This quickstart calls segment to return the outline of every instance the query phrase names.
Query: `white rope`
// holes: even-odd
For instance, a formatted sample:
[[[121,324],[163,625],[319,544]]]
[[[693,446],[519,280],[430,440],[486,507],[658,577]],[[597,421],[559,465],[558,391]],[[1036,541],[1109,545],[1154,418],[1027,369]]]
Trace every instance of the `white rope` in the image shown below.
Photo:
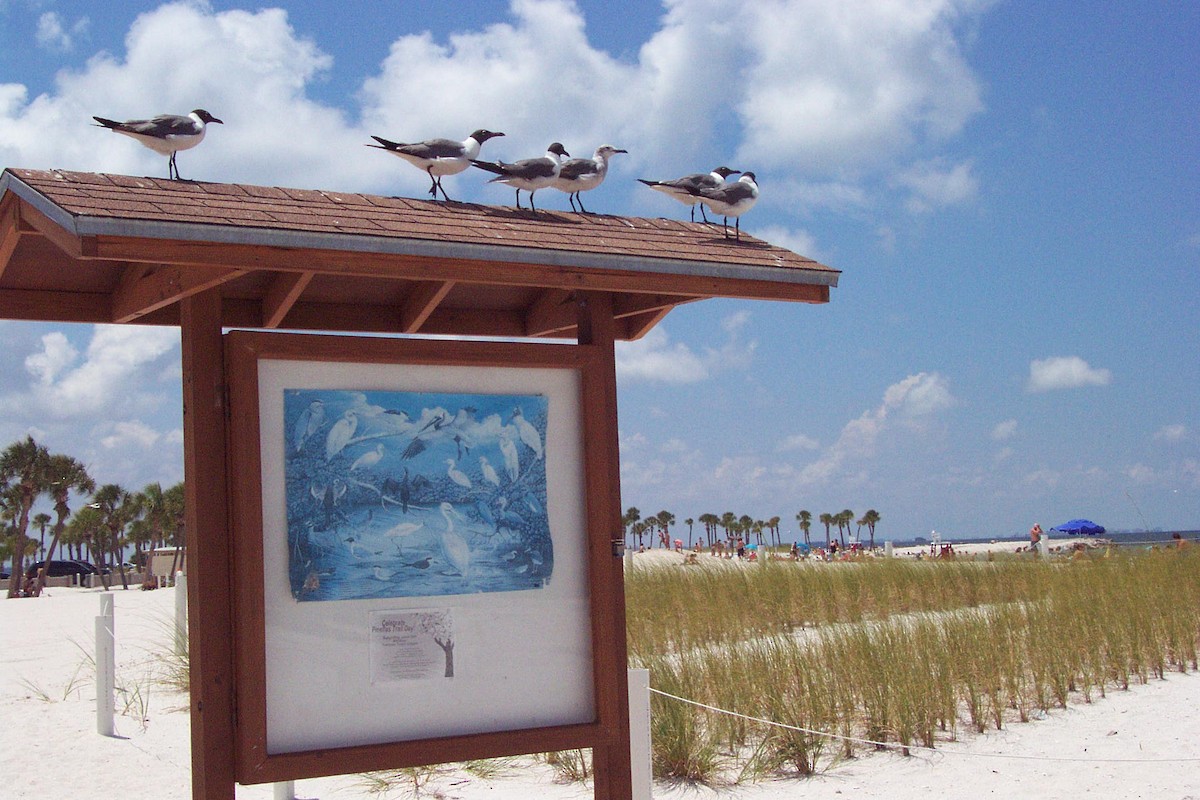
[[[709,705],[652,688],[649,692],[714,712],[775,727],[855,743],[890,749],[919,750],[942,754],[971,757],[1078,763],[1163,763],[1200,762],[1200,757],[1168,758],[1086,758],[988,753],[974,753],[943,748],[936,748],[915,744],[905,745],[894,742],[884,742],[843,735],[780,723],[775,721],[746,715]]]

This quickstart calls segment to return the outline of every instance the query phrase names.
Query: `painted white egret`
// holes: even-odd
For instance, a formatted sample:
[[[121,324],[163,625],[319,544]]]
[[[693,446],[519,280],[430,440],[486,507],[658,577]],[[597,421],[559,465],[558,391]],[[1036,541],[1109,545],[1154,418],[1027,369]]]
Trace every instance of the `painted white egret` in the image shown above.
[[[499,486],[500,479],[495,469],[485,456],[480,456],[479,459],[481,469],[484,479],[495,486]]]
[[[464,538],[454,530],[454,518],[463,519],[449,502],[441,502],[440,511],[446,522],[446,526],[441,535],[441,545],[443,553],[447,560],[460,574],[464,579],[469,577],[471,554],[470,547]]]
[[[540,460],[543,454],[541,437],[536,428],[526,420],[520,407],[515,407],[512,413],[512,421],[516,428],[522,442],[526,444],[534,453],[536,458]]]
[[[511,482],[515,482],[519,474],[519,459],[517,450],[507,426],[502,432],[499,441],[499,446],[504,459],[505,470]]]
[[[343,415],[331,428],[326,438],[326,461],[330,460],[341,451],[349,442],[357,428],[358,423],[357,414],[352,410],[346,410]]]
[[[471,488],[472,482],[468,476],[456,467],[456,463],[454,459],[447,459],[448,469],[447,474],[453,482],[465,488]]]
[[[318,431],[324,422],[325,416],[324,402],[318,399],[311,402],[307,408],[301,413],[294,426],[293,444],[296,452],[300,452],[308,439]]]
[[[378,443],[375,448],[364,453],[357,458],[352,464],[350,468],[352,472],[362,468],[368,468],[375,465],[383,458],[385,451],[384,444]]]

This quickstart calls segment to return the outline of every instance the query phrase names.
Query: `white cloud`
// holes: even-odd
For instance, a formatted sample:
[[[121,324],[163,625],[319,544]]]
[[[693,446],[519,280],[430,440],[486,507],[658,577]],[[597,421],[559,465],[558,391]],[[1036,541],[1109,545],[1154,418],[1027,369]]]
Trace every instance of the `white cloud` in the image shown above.
[[[1018,427],[1017,420],[1009,419],[996,424],[991,433],[992,440],[1001,441],[1006,440],[1014,436]]]
[[[1153,437],[1155,441],[1178,442],[1187,438],[1188,432],[1186,426],[1179,424],[1175,424],[1165,426],[1157,431]]]
[[[585,153],[604,140],[631,150],[623,170],[653,165],[667,178],[723,154],[780,174],[769,202],[859,208],[870,202],[861,184],[865,171],[888,171],[914,147],[955,135],[982,108],[976,79],[960,53],[958,28],[974,19],[987,4],[978,0],[903,0],[882,5],[864,0],[834,4],[789,0],[742,3],[731,0],[667,0],[660,26],[631,60],[618,59],[592,45],[582,13],[572,0],[511,0],[508,20],[438,39],[428,32],[399,36],[374,75],[365,75],[348,111],[311,100],[307,89],[332,68],[332,60],[315,42],[296,33],[283,9],[213,11],[205,2],[175,2],[137,16],[119,54],[97,53],[81,68],[59,72],[52,91],[32,98],[23,84],[0,84],[0,161],[11,165],[161,175],[164,160],[129,140],[84,124],[94,113],[119,119],[203,107],[225,120],[202,146],[182,157],[184,176],[218,180],[421,195],[428,184],[420,173],[363,146],[371,133],[408,141],[433,136],[463,136],[481,125],[508,133],[485,152],[508,160],[539,154],[552,139]],[[973,189],[968,165],[910,176],[911,187],[932,206],[956,200]],[[71,25],[48,11],[42,37],[47,46],[78,45],[87,20]],[[499,203],[507,196],[481,183],[462,180],[461,195]],[[812,237],[800,230],[793,234],[797,252],[814,253]],[[283,118],[304,134],[279,138],[276,127]],[[648,192],[636,194],[646,204],[661,202]],[[175,69],[180,57],[188,58],[189,70]]]
[[[112,424],[112,433],[102,437],[100,441],[101,445],[108,449],[113,449],[128,445],[132,445],[144,449],[148,449],[157,443],[163,437],[159,433],[143,423],[138,421],[125,421]]]
[[[895,419],[909,421],[931,416],[953,407],[957,402],[950,391],[947,379],[937,373],[922,372],[908,377],[887,388],[880,406],[847,423],[834,443],[815,461],[803,467],[797,477],[801,484],[819,483],[844,476],[851,462],[869,459],[874,456],[877,442]]]
[[[794,434],[784,438],[776,448],[776,452],[785,452],[799,450],[814,450],[820,447],[819,441],[803,434]]]
[[[632,380],[654,380],[672,383],[690,383],[705,380],[709,375],[707,366],[684,342],[671,343],[664,327],[660,325],[654,328],[642,338],[633,342],[618,343],[616,350],[616,370],[619,379]]]
[[[723,17],[741,22],[741,44],[755,54],[743,70],[746,87],[736,106],[747,135],[738,158],[771,165],[798,164],[803,170],[828,171],[880,162],[923,138],[939,139],[956,134],[970,117],[982,110],[978,85],[960,51],[953,26],[982,7],[972,0],[880,3],[864,0],[835,3],[814,3],[803,0],[776,0],[769,2],[723,4]]]
[[[1148,484],[1154,482],[1157,476],[1155,470],[1151,467],[1140,463],[1129,466],[1124,470],[1124,474],[1132,481],[1139,484]]]
[[[1052,357],[1031,362],[1027,391],[1032,393],[1092,386],[1104,386],[1110,384],[1112,376],[1110,370],[1101,368],[1093,368],[1084,360],[1076,355],[1067,357]]]
[[[764,240],[811,259],[822,261],[823,257],[820,253],[814,237],[806,231],[798,229],[791,229],[776,225],[769,225],[761,228],[756,228],[755,235]]]
[[[130,387],[140,385],[153,374],[155,363],[178,347],[179,337],[176,329],[135,326],[98,325],[94,329],[82,362],[76,365],[77,354],[62,334],[52,333],[42,337],[43,351],[28,356],[25,363],[36,381],[30,388],[31,397],[41,412],[59,418],[86,416],[107,408],[128,407],[131,401]]]
[[[57,12],[49,11],[39,16],[35,39],[39,47],[52,52],[64,53],[73,50],[78,37],[86,34],[90,23],[88,17],[82,17],[69,27],[64,26],[62,18]]]
[[[625,380],[646,380],[670,383],[693,383],[705,380],[718,372],[748,367],[758,346],[756,341],[741,342],[739,335],[741,329],[749,318],[748,312],[739,311],[722,320],[721,325],[728,337],[726,342],[718,348],[705,347],[703,354],[698,354],[689,346],[681,342],[672,342],[664,325],[657,326],[640,339],[629,342],[618,342],[616,348],[616,366],[618,378]]]
[[[906,189],[911,193],[906,206],[912,213],[924,213],[950,206],[962,204],[975,198],[978,192],[978,181],[972,173],[972,163],[968,161],[947,167],[941,160],[917,164],[900,173],[894,180],[895,184]]]

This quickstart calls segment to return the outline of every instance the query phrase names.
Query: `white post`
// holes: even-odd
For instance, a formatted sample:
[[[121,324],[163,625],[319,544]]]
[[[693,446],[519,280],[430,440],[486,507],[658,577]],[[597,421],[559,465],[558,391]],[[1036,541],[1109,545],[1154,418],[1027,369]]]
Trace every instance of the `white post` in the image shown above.
[[[628,677],[630,722],[630,748],[633,800],[650,800],[652,796],[652,778],[650,708],[650,684],[649,669],[628,669]]]
[[[1039,554],[1042,559],[1047,559],[1049,556],[1049,545],[1048,538],[1044,533],[1039,540],[1038,547]]]
[[[274,800],[295,800],[295,788],[294,781],[287,781],[283,782],[278,782],[273,784],[273,796]]]
[[[96,652],[95,660],[96,668],[96,696],[97,730],[101,735],[111,736],[115,735],[114,720],[115,698],[115,620],[113,595],[110,591],[100,594],[100,615],[95,618]]]
[[[188,638],[187,601],[187,585],[186,575],[182,572],[178,572],[175,577],[175,635],[176,653],[184,653]]]
[[[889,540],[884,542],[884,554],[886,558],[894,558],[894,549],[892,541]]]

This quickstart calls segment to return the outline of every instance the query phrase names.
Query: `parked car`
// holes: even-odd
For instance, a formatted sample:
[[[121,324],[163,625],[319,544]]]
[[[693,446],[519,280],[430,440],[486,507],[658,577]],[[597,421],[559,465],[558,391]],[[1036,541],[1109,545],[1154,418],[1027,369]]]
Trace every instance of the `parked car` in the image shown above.
[[[47,577],[60,577],[74,575],[80,576],[98,574],[98,570],[91,564],[85,561],[65,560],[51,560],[47,568]],[[38,561],[27,568],[26,577],[33,577],[46,562]]]

